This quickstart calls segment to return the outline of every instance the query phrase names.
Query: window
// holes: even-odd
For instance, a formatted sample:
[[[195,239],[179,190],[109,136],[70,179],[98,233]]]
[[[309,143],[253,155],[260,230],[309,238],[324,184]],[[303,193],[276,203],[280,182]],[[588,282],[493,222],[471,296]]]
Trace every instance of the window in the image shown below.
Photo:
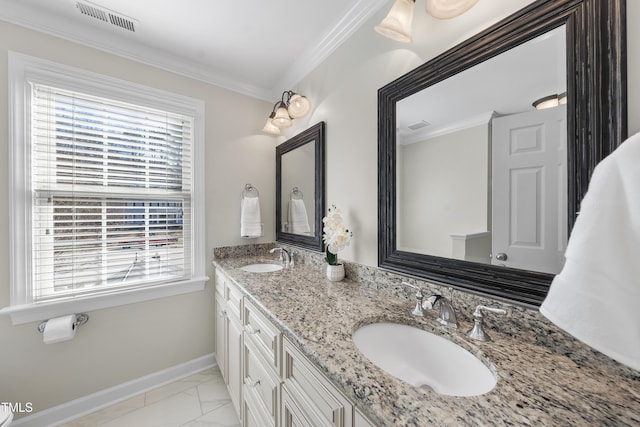
[[[10,57],[10,81],[15,112],[24,111],[23,117],[14,118],[12,134],[12,242],[13,246],[11,312],[17,312],[56,304],[63,313],[71,307],[97,308],[199,289],[204,286],[204,255],[202,237],[202,191],[195,176],[202,173],[196,159],[202,159],[202,134],[196,125],[204,116],[201,102],[12,53]]]

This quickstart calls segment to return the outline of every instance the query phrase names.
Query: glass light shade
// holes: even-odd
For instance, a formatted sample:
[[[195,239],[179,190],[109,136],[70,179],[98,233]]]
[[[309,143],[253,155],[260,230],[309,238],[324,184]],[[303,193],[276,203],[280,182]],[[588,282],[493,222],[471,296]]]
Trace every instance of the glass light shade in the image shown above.
[[[280,128],[276,126],[272,123],[272,120],[275,115],[273,113],[267,120],[265,125],[262,130],[264,132],[275,135],[279,135],[280,133]]]
[[[479,0],[426,0],[426,11],[435,18],[440,19],[449,19],[458,16],[462,14],[474,6]]]
[[[415,0],[396,0],[387,16],[383,19],[381,23],[375,27],[376,31],[384,36],[397,41],[409,43],[412,41],[412,23]]]
[[[533,102],[532,106],[539,110],[542,109],[550,108],[555,107],[559,105],[559,102],[558,95],[554,94],[555,95],[550,95],[539,99]]]
[[[558,95],[558,101],[559,105],[563,105],[567,103],[567,94],[568,93],[564,92]]]
[[[282,103],[281,105],[276,111],[275,117],[271,120],[273,125],[279,128],[283,128],[290,127],[292,124],[291,118],[287,110]]]
[[[310,111],[311,105],[309,100],[305,97],[298,94],[293,94],[289,100],[289,104],[288,111],[290,117],[294,119],[303,117]]]

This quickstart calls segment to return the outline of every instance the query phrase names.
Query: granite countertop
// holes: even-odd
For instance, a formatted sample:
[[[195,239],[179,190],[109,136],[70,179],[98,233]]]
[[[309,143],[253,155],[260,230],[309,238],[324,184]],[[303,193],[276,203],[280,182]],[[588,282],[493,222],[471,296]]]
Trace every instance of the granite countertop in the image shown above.
[[[271,273],[249,273],[239,269],[241,265],[274,260],[257,257],[238,257],[214,260],[214,265],[222,269],[271,320],[294,343],[376,424],[392,426],[450,425],[463,426],[495,425],[596,426],[640,426],[640,392],[637,375],[621,375],[597,364],[578,361],[538,345],[503,334],[499,330],[487,329],[493,340],[486,343],[470,340],[465,334],[472,326],[467,322],[460,322],[458,329],[445,328],[437,323],[435,311],[429,311],[426,318],[411,316],[412,303],[403,298],[390,296],[370,287],[346,279],[341,282],[329,282],[321,268],[306,265]],[[411,325],[445,337],[473,353],[497,374],[497,384],[493,390],[483,395],[470,397],[453,397],[414,387],[386,373],[363,356],[353,343],[352,334],[359,326],[380,321],[386,321]]]

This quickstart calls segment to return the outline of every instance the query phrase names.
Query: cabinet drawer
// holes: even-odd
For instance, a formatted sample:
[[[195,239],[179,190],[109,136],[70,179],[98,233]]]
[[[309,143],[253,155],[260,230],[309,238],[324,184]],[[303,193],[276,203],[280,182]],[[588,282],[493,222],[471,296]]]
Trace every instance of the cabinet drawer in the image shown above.
[[[265,426],[275,427],[272,420],[262,411],[261,411],[252,394],[248,393],[244,393],[244,400],[242,410],[242,415],[243,427],[267,427]]]
[[[239,319],[242,312],[242,306],[243,294],[240,290],[223,272],[216,270],[215,275],[215,285],[216,293],[222,296],[229,310]]]
[[[276,374],[280,375],[279,363],[280,359],[281,338],[281,334],[277,328],[249,301],[245,301],[244,308],[244,327],[245,335],[251,339],[261,353],[263,358],[267,361]]]
[[[223,296],[226,302],[226,294],[225,290],[226,286],[226,278],[223,273],[220,272],[220,270],[216,269],[214,277],[215,279],[215,288],[216,292]]]
[[[260,412],[267,414],[272,422],[271,425],[277,425],[279,409],[279,395],[280,383],[279,379],[266,364],[250,339],[244,341],[244,368],[243,391],[245,398],[245,404],[250,404],[252,402],[260,407]]]
[[[226,290],[227,308],[237,319],[241,319],[243,296],[242,292],[228,279],[226,282]]]
[[[353,419],[353,410],[351,402],[316,368],[286,339],[283,339],[283,374],[285,387],[290,390],[290,394],[297,398],[300,405],[307,408],[305,412],[312,413],[322,420],[322,424],[338,427],[351,427]]]

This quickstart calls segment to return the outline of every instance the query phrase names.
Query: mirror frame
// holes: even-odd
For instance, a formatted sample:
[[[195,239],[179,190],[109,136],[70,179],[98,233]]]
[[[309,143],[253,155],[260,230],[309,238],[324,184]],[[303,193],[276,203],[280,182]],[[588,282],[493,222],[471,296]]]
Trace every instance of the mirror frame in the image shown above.
[[[276,147],[276,241],[293,245],[320,252],[324,251],[324,245],[322,237],[322,222],[325,206],[325,160],[324,156],[325,148],[325,122],[322,121],[284,142]],[[282,231],[282,219],[283,215],[282,208],[282,156],[295,149],[315,140],[314,156],[315,160],[314,171],[315,175],[314,186],[314,204],[315,214],[313,220],[315,236],[306,236]]]
[[[562,25],[566,25],[567,43],[567,89],[568,214],[569,230],[571,230],[595,165],[626,139],[627,128],[626,35],[626,0],[540,0],[533,3],[379,89],[378,94],[378,235],[378,266],[382,268],[526,306],[538,307],[544,299],[554,276],[552,274],[508,268],[396,250],[396,102],[428,87]]]

